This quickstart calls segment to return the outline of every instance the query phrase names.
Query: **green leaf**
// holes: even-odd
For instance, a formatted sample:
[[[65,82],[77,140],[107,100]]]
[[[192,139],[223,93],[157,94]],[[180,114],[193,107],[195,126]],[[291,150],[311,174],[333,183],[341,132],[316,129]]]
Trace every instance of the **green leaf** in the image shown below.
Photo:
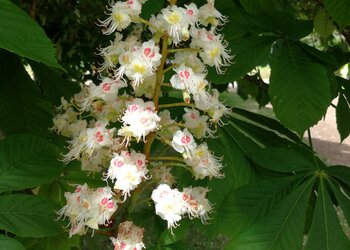
[[[332,166],[328,168],[326,168],[326,172],[330,175],[337,179],[341,181],[346,185],[349,187],[350,187],[350,168],[346,166],[336,165],[337,166]]]
[[[339,25],[340,29],[343,29],[345,26],[350,25],[350,1],[346,0],[336,0],[338,1],[330,0],[325,0],[324,3],[326,9],[329,14],[335,22]]]
[[[338,103],[336,109],[336,116],[337,128],[340,135],[341,141],[343,141],[349,136],[350,132],[350,107],[349,102],[350,100],[347,100],[346,96],[341,91],[339,94]]]
[[[307,170],[311,170],[316,168],[313,162],[305,158],[302,154],[295,150],[291,148],[281,148],[267,147],[257,152],[253,155],[253,159],[260,165],[271,170],[282,172],[295,172]]]
[[[226,247],[226,249],[235,250],[261,250],[270,249],[268,250],[277,249],[301,249],[303,236],[303,232],[306,216],[306,212],[308,203],[312,189],[312,184],[314,183],[314,179],[309,179],[308,181],[301,185],[291,193],[291,194],[270,210],[268,214],[249,227],[244,231],[233,239]]]
[[[291,12],[294,10],[293,9],[289,3],[285,0],[240,0],[240,2],[246,11],[253,14],[256,14],[260,12],[283,11],[287,12]]]
[[[324,9],[325,8],[319,8],[314,18],[314,25],[315,31],[321,35],[322,37],[326,39],[327,38],[332,34],[336,27],[334,25],[332,21],[329,17],[327,13]]]
[[[0,229],[2,229],[15,234],[21,237],[41,237],[57,235],[62,232],[62,230],[55,220],[53,206],[48,200],[38,196],[18,194],[14,194],[10,195],[6,195],[0,196]]]
[[[141,17],[145,19],[149,19],[153,13],[155,15],[163,8],[165,1],[163,0],[158,0],[156,1],[147,1],[147,2],[143,4],[142,8]]]
[[[333,183],[333,181],[329,181],[330,185],[336,197],[337,203],[338,201],[338,207],[339,205],[343,212],[343,213],[348,225],[350,225],[350,199],[340,190],[340,186],[337,186],[339,185]]]
[[[225,74],[226,83],[237,79],[238,78],[243,76],[257,66],[266,65],[268,61],[268,58],[271,52],[271,47],[276,37],[264,37],[252,36],[245,38],[240,38],[233,40],[229,41],[231,45],[232,51],[235,55],[234,59],[234,63],[230,66]],[[214,80],[214,76],[212,80],[215,84]]]
[[[26,13],[10,1],[8,0],[0,0],[0,47],[24,57],[58,68],[63,69],[58,63],[55,57],[55,50],[51,42],[41,27]]]
[[[21,243],[14,239],[3,235],[0,235],[0,249],[7,250],[24,250],[26,249]]]
[[[59,176],[63,167],[63,163],[58,160],[59,155],[56,147],[45,139],[31,135],[19,134],[6,137],[5,139],[0,141],[0,191],[17,190],[28,188],[32,188],[39,185],[50,181]]]
[[[0,86],[1,90],[0,95],[0,130],[6,135],[13,133],[34,133],[40,135],[45,135],[49,134],[48,128],[52,126],[51,115],[51,106],[40,92],[38,87],[30,78],[25,70],[21,61],[17,56],[4,50],[0,50],[0,75],[1,75]]]
[[[339,219],[334,208],[326,187],[323,178],[321,178],[318,190],[318,196],[314,213],[313,220],[308,236],[308,240],[304,250],[315,250],[350,249],[350,243],[345,236],[339,223]]]
[[[277,118],[287,127],[297,132],[301,135],[310,127],[318,122],[326,112],[330,102],[330,85],[327,72],[323,67],[313,62],[294,44],[286,40],[275,54],[274,59],[271,64],[271,72],[269,94],[273,108]]]
[[[295,176],[291,177],[278,178],[260,181],[244,186],[232,191],[227,195],[222,203],[218,205],[217,212],[218,221],[217,224],[217,232],[228,234],[231,238],[235,238],[240,233],[259,219],[263,217],[276,205],[287,196],[289,195],[295,185],[297,178]]]
[[[62,75],[46,66],[42,64],[34,62],[30,62],[30,64],[34,73],[35,79],[39,82],[42,89],[44,93],[48,98],[54,106],[59,106],[61,103],[61,96],[68,100],[76,93],[80,92],[80,87],[78,83],[67,80],[62,77]]]
[[[63,250],[80,249],[80,237],[76,235],[70,238],[69,237],[68,233],[62,233],[58,235],[50,237],[46,237],[38,239],[28,238],[30,239],[24,239],[22,242],[26,247],[29,250],[29,249],[36,250]]]
[[[182,220],[180,225],[174,229],[173,230],[173,234],[170,230],[166,229],[167,230],[163,231],[158,241],[158,246],[165,246],[173,244],[181,240],[185,236],[188,231],[191,224],[192,223],[188,220]]]

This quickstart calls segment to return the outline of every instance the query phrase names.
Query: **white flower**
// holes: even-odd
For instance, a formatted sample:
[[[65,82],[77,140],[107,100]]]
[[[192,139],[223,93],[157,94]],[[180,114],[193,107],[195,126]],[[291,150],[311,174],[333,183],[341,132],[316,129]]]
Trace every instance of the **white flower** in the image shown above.
[[[214,0],[208,1],[208,3],[200,7],[199,12],[199,17],[201,24],[205,25],[203,26],[208,26],[208,24],[210,24],[215,27],[219,25],[223,25],[228,21],[227,17],[222,15],[214,6]]]
[[[186,153],[186,155],[189,159],[190,158],[192,157],[197,146],[197,145],[193,137],[186,128],[184,131],[179,130],[174,134],[172,142],[172,146],[177,152],[182,153]]]
[[[231,51],[228,47],[228,43],[223,39],[222,35],[215,35],[213,30],[208,32],[206,29],[201,29],[199,30],[195,30],[193,36],[192,41],[190,45],[191,48],[195,48],[202,49],[200,56],[204,63],[210,66],[215,66],[217,73],[222,74],[225,72],[220,68],[223,66],[229,66],[231,63],[232,57],[230,54]]]
[[[83,234],[86,232],[85,228],[89,227],[93,229],[98,229],[100,225],[104,225],[108,224],[110,218],[116,210],[117,206],[116,202],[112,198],[112,192],[109,187],[99,188],[96,190],[91,189],[85,184],[83,185],[78,185],[73,193],[67,192],[66,191],[65,196],[67,203],[61,210],[57,212],[60,216],[68,217],[70,219],[69,226],[71,224],[70,237],[75,234]]]
[[[117,238],[112,237],[109,239],[113,242],[114,248],[116,250],[140,250],[145,248],[145,246],[142,241],[143,237],[144,229],[137,226],[133,224],[134,223],[130,221],[126,221],[124,222],[119,224],[118,229],[118,233]]]
[[[195,52],[176,52],[174,56],[173,65],[174,65],[178,66],[182,64],[190,68],[196,73],[205,73],[206,71],[205,65],[203,63],[197,56],[197,53]]]
[[[223,167],[220,161],[220,158],[213,156],[211,152],[210,152],[206,143],[203,143],[197,147],[194,154],[193,158],[190,159],[186,159],[186,164],[192,167],[196,179],[202,179],[206,177],[212,178],[213,177],[219,178],[223,178],[224,176],[220,171]]]
[[[145,42],[140,46],[135,46],[124,52],[120,55],[119,60],[120,66],[117,72],[117,77],[121,77],[125,74],[133,83],[133,87],[136,88],[141,83],[143,83],[144,79],[153,75],[155,71],[160,64],[161,55],[159,52],[159,47],[155,44],[153,40]]]
[[[110,179],[115,182],[114,188],[123,192],[124,200],[129,196],[131,191],[135,189],[142,181],[144,179],[148,179],[147,174],[148,171],[146,167],[146,159],[145,155],[136,152],[132,150],[131,152],[123,151],[119,154],[115,154],[110,163],[108,171],[106,175],[106,179]]]
[[[189,37],[189,33],[188,29],[191,21],[186,11],[186,9],[173,5],[161,10],[162,16],[166,22],[164,24],[167,32],[173,40],[174,44],[178,44],[179,42],[183,40],[187,40]]]
[[[178,224],[182,217],[185,211],[184,202],[182,198],[182,194],[176,189],[172,189],[166,184],[161,184],[154,190],[153,190],[151,198],[155,203],[156,214],[160,216],[163,219],[167,221],[167,225],[169,229],[175,228]]]
[[[194,95],[200,95],[205,92],[205,89],[208,85],[208,83],[205,79],[205,74],[194,73],[192,69],[192,68],[186,66],[183,64],[173,70],[178,73],[174,75],[173,75],[170,80],[171,86],[177,89],[184,90],[185,90],[189,93],[193,94]]]
[[[104,121],[96,121],[94,128],[89,128],[82,130],[79,136],[70,141],[69,151],[64,157],[64,162],[68,162],[75,159],[78,159],[82,153],[86,154],[89,156],[91,156],[95,149],[99,149],[103,147],[109,147],[113,145],[113,134],[115,129],[107,129],[108,122]]]
[[[213,133],[216,131],[211,130],[208,126],[207,122],[209,118],[208,116],[201,116],[198,110],[193,109],[185,108],[185,113],[183,116],[183,120],[184,118],[186,128],[188,128],[195,138],[200,139],[208,135],[209,137],[213,137]]]
[[[100,25],[104,27],[103,33],[107,35],[111,34],[116,30],[121,31],[127,27],[133,22],[136,22],[139,15],[141,11],[142,4],[137,0],[129,0],[124,2],[118,1],[115,3],[112,2],[110,5],[110,8],[108,8],[109,14],[108,12],[109,17],[106,20],[102,21]]]
[[[118,131],[118,135],[125,136],[128,141],[131,137],[135,137],[139,141],[142,137],[145,141],[145,137],[151,132],[156,130],[158,126],[160,119],[156,112],[155,113],[154,103],[150,101],[145,103],[141,98],[137,98],[132,101],[125,103],[127,107],[123,117],[121,119],[124,123],[122,128]]]
[[[220,123],[218,124],[223,125],[223,122],[221,121],[221,117],[230,113],[230,109],[229,109],[218,100],[219,96],[219,92],[215,89],[212,89],[212,95],[208,94],[207,92],[205,97],[197,95],[194,95],[195,104],[197,108],[208,113],[211,118],[211,121],[215,123]]]
[[[206,197],[206,193],[209,191],[207,188],[201,187],[190,187],[188,188],[184,188],[183,193],[183,201],[185,202],[185,206],[188,214],[190,218],[196,218],[200,217],[202,222],[202,223],[206,223],[209,218],[210,220],[208,213],[210,213],[212,209],[212,207],[210,203]]]

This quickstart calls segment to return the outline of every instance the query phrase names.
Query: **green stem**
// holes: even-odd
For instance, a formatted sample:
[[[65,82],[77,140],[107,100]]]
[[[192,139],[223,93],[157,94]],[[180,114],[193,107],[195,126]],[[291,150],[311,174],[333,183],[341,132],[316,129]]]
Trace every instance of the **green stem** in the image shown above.
[[[150,161],[174,161],[181,162],[185,163],[185,160],[179,157],[167,156],[160,156],[158,157],[150,157]]]
[[[167,52],[169,53],[184,52],[188,51],[189,52],[201,52],[201,49],[191,48],[181,48],[177,49],[171,49]]]
[[[166,104],[162,104],[157,107],[160,109],[166,108],[177,107],[195,107],[195,105],[191,103],[188,103],[183,102],[179,103],[174,103]]]

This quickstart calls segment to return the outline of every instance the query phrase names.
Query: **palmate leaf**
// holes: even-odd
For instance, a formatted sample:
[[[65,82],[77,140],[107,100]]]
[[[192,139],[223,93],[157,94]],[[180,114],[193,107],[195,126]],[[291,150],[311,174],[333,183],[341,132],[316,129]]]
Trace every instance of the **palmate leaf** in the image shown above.
[[[47,64],[47,65],[62,69],[62,68],[58,63],[55,57],[55,50],[53,45],[40,26],[26,13],[10,1],[8,0],[0,0],[0,47],[24,57]]]
[[[228,234],[231,238],[235,238],[239,233],[243,231],[257,220],[265,216],[270,210],[272,208],[288,195],[293,189],[298,180],[298,178],[294,176],[289,176],[291,177],[277,178],[255,182],[252,184],[244,186],[232,191],[227,195],[218,208],[218,215],[217,230],[221,233]]]
[[[21,243],[14,239],[3,235],[0,235],[0,249],[13,250],[24,250],[26,249]]]
[[[4,195],[0,196],[0,229],[13,233],[21,237],[41,237],[57,235],[63,231],[56,220],[55,222],[55,216],[53,207],[50,201],[41,197],[31,195],[15,194],[10,195]]]
[[[267,215],[257,221],[236,237],[227,245],[226,249],[235,250],[259,250],[270,249],[268,250],[277,249],[301,249],[303,234],[303,230],[305,222],[307,206],[315,179],[311,178],[302,184],[297,188],[287,197],[280,202],[273,208],[270,211]]]
[[[271,64],[271,72],[269,94],[273,108],[277,118],[287,127],[297,132],[301,135],[310,127],[318,122],[325,113],[329,105],[331,96],[330,89],[330,83],[328,79],[328,75],[326,69],[310,60],[302,51],[300,48],[290,41],[284,41],[279,49],[276,48],[276,52],[273,60]]]
[[[45,139],[33,135],[20,134],[16,135],[11,135],[0,141],[0,192],[10,190],[17,190],[34,187],[48,182],[59,176],[63,167],[63,163],[57,160],[59,156],[57,148]]]
[[[307,243],[304,250],[330,250],[337,249],[341,250],[350,249],[350,241],[346,237],[340,225],[339,220],[335,211],[330,197],[325,184],[325,181],[321,176],[318,191],[318,196],[313,218],[312,224],[309,232],[308,237]]]

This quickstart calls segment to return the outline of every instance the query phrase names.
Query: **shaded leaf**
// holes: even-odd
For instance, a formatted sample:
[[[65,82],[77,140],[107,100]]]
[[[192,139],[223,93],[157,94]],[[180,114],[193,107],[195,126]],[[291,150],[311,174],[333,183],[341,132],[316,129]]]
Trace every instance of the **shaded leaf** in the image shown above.
[[[48,128],[52,126],[51,115],[51,104],[44,98],[39,89],[26,72],[20,59],[16,55],[0,49],[0,72],[1,76],[0,85],[1,89],[0,96],[0,128],[5,134],[29,132],[41,135],[45,135],[50,134]]]
[[[55,220],[54,210],[52,204],[48,200],[38,196],[18,194],[13,194],[11,195],[4,195],[0,196],[0,228],[7,231],[15,234],[21,237],[41,237],[57,235],[63,231]]]
[[[24,239],[22,243],[26,246],[28,250],[32,249],[33,250],[70,250],[74,248],[80,249],[80,237],[76,235],[70,238],[69,237],[68,233],[63,233],[56,236],[48,237],[37,239]]]
[[[332,166],[326,169],[326,172],[335,178],[341,181],[346,185],[349,187],[350,187],[350,168],[346,166],[336,165],[337,166]]]
[[[63,97],[69,101],[72,96],[80,91],[80,87],[78,83],[69,81],[65,79],[57,72],[42,64],[34,62],[31,62],[30,64],[34,73],[35,79],[39,81],[41,88],[43,89],[44,95],[46,95],[53,105],[58,106],[61,104],[61,97]]]
[[[0,191],[11,190],[18,190],[27,188],[31,188],[50,181],[59,176],[63,167],[63,163],[58,160],[58,153],[57,148],[46,140],[32,135],[19,134],[17,135],[11,135],[0,141]]]
[[[320,34],[323,38],[327,38],[332,34],[335,29],[335,27],[332,21],[327,14],[327,13],[323,8],[319,8],[314,18],[314,23],[315,31]]]
[[[336,0],[338,1],[330,0],[325,0],[324,3],[326,9],[329,14],[332,18],[340,27],[340,29],[343,29],[346,25],[350,25],[350,1],[346,0]]]
[[[349,136],[350,132],[350,106],[349,102],[350,100],[347,100],[346,96],[341,91],[339,95],[338,102],[336,109],[336,116],[337,128],[340,135],[341,141],[343,141]]]
[[[158,246],[165,246],[173,244],[181,240],[185,236],[188,231],[191,224],[192,223],[188,220],[182,220],[180,225],[177,227],[173,229],[173,234],[170,230],[166,229],[166,230],[162,232],[158,241]]]
[[[55,57],[55,50],[51,42],[41,27],[25,12],[10,1],[8,0],[0,0],[0,47],[24,57],[58,68],[63,69],[58,63]]]
[[[26,248],[18,241],[12,238],[8,237],[4,235],[0,235],[0,249],[9,250],[25,250]]]

